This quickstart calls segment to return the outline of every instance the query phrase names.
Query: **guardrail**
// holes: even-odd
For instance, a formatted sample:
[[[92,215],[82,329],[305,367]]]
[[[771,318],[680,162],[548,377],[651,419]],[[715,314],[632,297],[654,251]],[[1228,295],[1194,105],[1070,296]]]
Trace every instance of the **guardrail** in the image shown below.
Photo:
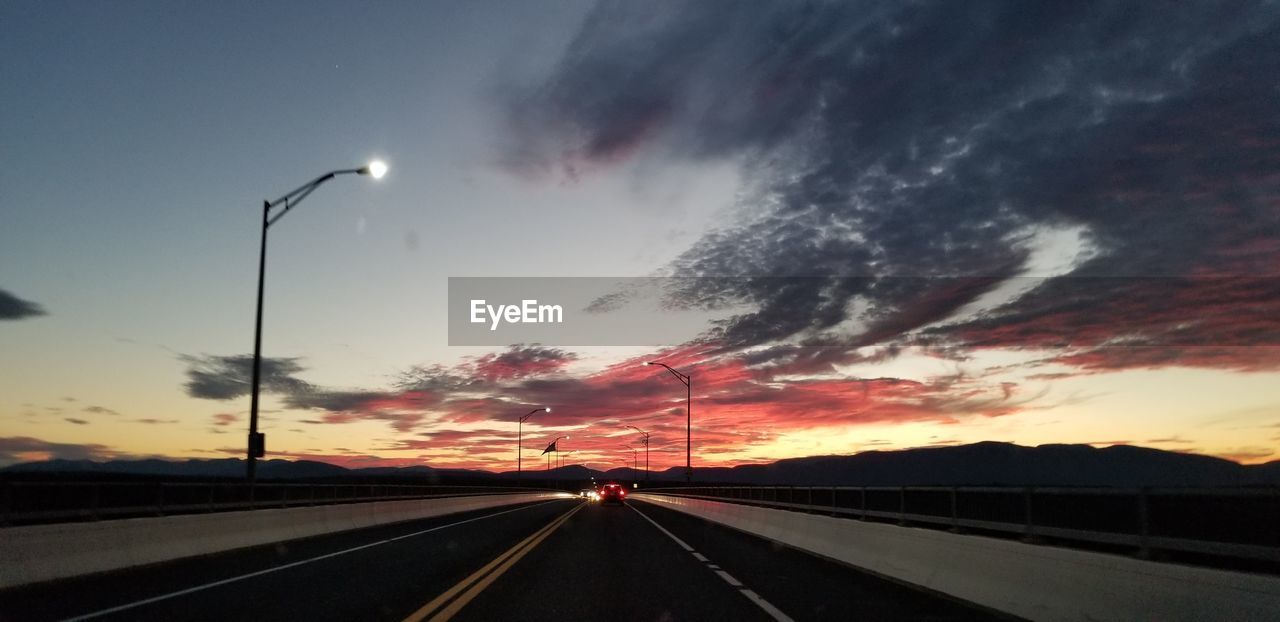
[[[850,519],[846,514],[830,515],[829,510],[809,512],[682,494],[667,494],[652,489],[634,494],[631,498],[658,505],[895,580],[1025,619],[1038,621],[1127,622],[1134,620],[1188,621],[1213,620],[1275,622],[1280,606],[1280,577],[1260,573],[1147,560],[1067,546],[1039,546],[1014,539],[936,529],[901,527],[891,521]]]
[[[147,516],[162,516],[242,510],[417,499],[470,495],[519,493],[540,490],[533,488],[480,486],[390,484],[269,483],[219,482],[84,482],[7,481],[0,483],[0,526],[95,520]]]
[[[522,493],[482,494],[390,500],[384,499],[359,503],[319,504],[314,506],[142,517],[98,522],[71,522],[17,526],[0,530],[0,589],[16,586],[304,538],[440,516],[566,498],[569,493],[531,490]]]
[[[838,487],[716,486],[651,488],[646,493],[678,495],[858,519],[894,522],[956,531],[979,531],[1017,537],[1030,541],[1049,539],[1133,549],[1140,558],[1162,551],[1272,562],[1280,561],[1280,488],[1243,489],[1150,488],[962,487]]]

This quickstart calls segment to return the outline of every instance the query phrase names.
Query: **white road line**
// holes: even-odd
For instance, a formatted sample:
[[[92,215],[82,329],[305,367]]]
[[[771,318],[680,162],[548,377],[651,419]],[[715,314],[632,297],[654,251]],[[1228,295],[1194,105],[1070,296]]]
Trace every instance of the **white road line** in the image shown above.
[[[791,618],[764,599],[752,590],[748,589],[739,581],[713,564],[704,556],[694,551],[692,547],[665,528],[639,510],[633,504],[627,504],[647,521],[673,540],[684,549],[716,569],[714,570],[718,575],[759,607],[778,622],[795,622]]]
[[[727,572],[723,570],[715,570],[716,574],[718,575],[733,587],[743,587],[743,584]]]
[[[773,617],[780,622],[795,622],[788,616],[779,610],[752,590],[748,589],[743,589],[739,591],[749,599],[754,602]]]
[[[691,553],[695,558],[704,563],[709,562],[709,559],[700,553],[696,552]]]
[[[694,552],[693,548],[682,540],[644,514],[634,507],[634,505],[628,504],[628,506],[657,528],[663,533],[673,540],[686,551],[690,552]]]
[[[65,619],[64,622],[75,622],[111,614],[227,584],[291,568],[412,537],[476,521],[547,504],[553,500],[493,513],[390,538],[307,559],[228,578],[165,594]]]

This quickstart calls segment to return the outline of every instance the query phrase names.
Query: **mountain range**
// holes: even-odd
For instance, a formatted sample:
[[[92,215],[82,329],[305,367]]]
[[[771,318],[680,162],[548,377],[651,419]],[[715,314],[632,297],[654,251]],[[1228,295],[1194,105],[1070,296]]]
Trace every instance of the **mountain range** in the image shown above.
[[[694,482],[733,484],[879,486],[972,485],[1015,486],[1188,486],[1199,487],[1280,485],[1280,460],[1258,465],[1244,465],[1214,457],[1124,445],[1097,448],[1087,445],[1054,444],[1031,447],[999,442],[983,442],[959,446],[864,452],[856,454],[790,458],[770,463],[720,467],[695,467]],[[101,462],[82,460],[55,460],[17,464],[0,470],[2,475],[73,475],[208,478],[240,478],[244,472],[244,460],[229,458],[206,460],[121,460]],[[436,468],[429,466],[348,468],[319,461],[260,460],[257,475],[263,479],[296,479],[370,478],[441,482],[497,482],[514,479],[518,473]],[[600,471],[575,464],[555,469],[525,471],[526,480],[645,479],[645,473],[626,468]],[[652,481],[683,482],[683,466],[647,474]]]

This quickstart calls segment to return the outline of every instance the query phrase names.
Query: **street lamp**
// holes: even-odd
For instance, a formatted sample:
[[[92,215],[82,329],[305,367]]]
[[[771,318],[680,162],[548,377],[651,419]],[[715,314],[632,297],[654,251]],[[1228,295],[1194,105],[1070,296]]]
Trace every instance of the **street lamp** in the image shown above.
[[[532,410],[527,414],[519,418],[518,423],[518,474],[517,479],[522,479],[522,424],[533,415],[539,412],[551,412],[549,406]]]
[[[643,442],[646,453],[646,458],[645,481],[649,482],[649,455],[650,433],[644,431],[633,425],[628,425],[627,427],[635,430],[642,435]]]
[[[634,471],[638,469],[638,463],[637,450],[629,445],[626,445],[625,448],[631,450],[633,453],[633,472],[632,476],[634,477]]]
[[[265,435],[258,432],[258,421],[261,366],[261,343],[266,249],[268,228],[325,182],[339,175],[351,174],[366,175],[379,180],[387,171],[387,164],[376,160],[361,168],[337,170],[327,173],[273,201],[264,201],[263,208],[258,282],[250,414],[250,424],[247,447],[247,479],[252,483],[256,478],[256,459],[265,456]],[[281,206],[281,210],[273,214],[271,210]]]
[[[691,482],[692,478],[691,455],[691,377],[688,375],[674,369],[665,363],[653,361],[651,362],[645,362],[644,365],[657,365],[663,367],[682,383],[686,386],[687,392],[687,425],[686,448],[686,482]]]

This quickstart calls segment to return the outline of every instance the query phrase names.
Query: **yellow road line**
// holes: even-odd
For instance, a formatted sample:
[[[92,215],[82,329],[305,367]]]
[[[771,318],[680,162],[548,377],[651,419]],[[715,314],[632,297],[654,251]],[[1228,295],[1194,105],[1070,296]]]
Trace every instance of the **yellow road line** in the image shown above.
[[[420,622],[469,586],[473,587],[434,617],[431,622],[448,620],[498,577],[529,551],[535,547],[561,524],[581,508],[583,504],[579,504],[512,547],[407,617],[403,622]]]

